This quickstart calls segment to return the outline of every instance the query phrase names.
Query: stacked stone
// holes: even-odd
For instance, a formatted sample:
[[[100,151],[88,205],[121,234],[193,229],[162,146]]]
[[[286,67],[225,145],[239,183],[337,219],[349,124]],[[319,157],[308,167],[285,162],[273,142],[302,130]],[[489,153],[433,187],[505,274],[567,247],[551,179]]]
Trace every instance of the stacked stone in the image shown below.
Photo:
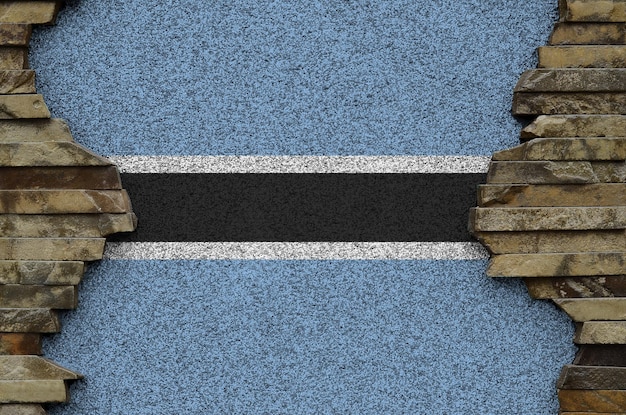
[[[574,342],[580,347],[573,365],[565,366],[557,383],[561,414],[626,414],[626,280],[624,268],[626,262],[626,104],[626,2],[622,0],[559,0],[560,22],[556,24],[548,46],[539,48],[539,68],[523,74],[515,90],[513,112],[519,116],[538,116],[521,134],[522,145],[493,155],[488,174],[488,184],[479,186],[478,205],[471,213],[470,229],[493,255],[487,273],[492,276],[524,277],[530,296],[540,299],[551,299],[576,322],[577,328]]]
[[[65,121],[52,119],[41,95],[36,94],[33,71],[28,68],[28,46],[32,24],[53,24],[61,1],[32,1],[0,1],[0,415],[24,415],[45,414],[42,404],[68,401],[67,382],[82,377],[41,357],[41,334],[59,332],[60,326],[55,310],[76,308],[77,302],[77,285],[82,277],[86,261],[102,259],[106,234],[134,230],[136,221],[126,192],[122,189],[118,169],[107,160],[92,153],[75,143]]]

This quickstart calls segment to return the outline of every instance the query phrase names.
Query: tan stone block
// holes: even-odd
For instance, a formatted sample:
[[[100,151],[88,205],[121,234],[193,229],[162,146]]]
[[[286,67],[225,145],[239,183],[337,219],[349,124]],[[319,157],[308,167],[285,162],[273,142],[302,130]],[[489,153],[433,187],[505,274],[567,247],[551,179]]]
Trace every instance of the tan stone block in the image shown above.
[[[524,72],[521,76],[515,88],[514,92],[621,92],[626,91],[626,69],[622,68],[560,68],[556,69],[535,69]]]
[[[532,231],[526,232],[522,231],[512,232],[473,232],[473,236],[479,240],[492,254],[520,253],[552,253],[575,252],[611,252],[626,251],[626,239],[623,230],[595,231]]]
[[[28,49],[24,47],[0,46],[0,70],[21,70],[29,68],[28,57]]]
[[[66,238],[34,238],[0,238],[0,259],[5,260],[24,260],[93,261],[102,259],[106,238],[82,238],[78,237]]]
[[[605,183],[626,183],[626,165],[622,162],[617,162],[555,161],[496,161],[490,163],[487,180],[489,184],[582,184]]]
[[[120,232],[129,232],[135,229],[137,219],[133,213],[127,214],[100,214],[96,215],[90,214],[52,215],[16,215],[10,214],[0,215],[0,230],[2,237],[11,238],[98,238]]]
[[[73,141],[70,130],[66,122],[61,119],[22,119],[20,120],[0,120],[0,142],[16,142],[59,141]]]
[[[574,340],[575,344],[626,344],[626,321],[591,321],[578,324]]]
[[[37,214],[59,214],[82,213],[125,213],[131,210],[130,200],[125,190],[10,190],[0,190],[0,213]]]
[[[121,182],[119,172],[117,168],[112,166],[108,167],[0,167],[0,176],[2,179],[0,182],[0,189],[80,189],[103,190],[114,190],[121,189]]]
[[[575,321],[580,322],[598,320],[610,321],[617,320],[626,320],[626,298],[562,298],[552,300]]]
[[[7,46],[28,46],[31,36],[32,30],[32,26],[28,24],[20,24],[0,23],[0,45]]]
[[[0,381],[0,403],[62,403],[68,401],[69,395],[65,381],[61,380],[24,380],[20,381]]]
[[[21,355],[41,355],[41,334],[25,333],[0,333],[0,354]],[[0,415],[3,413],[0,409]]]
[[[559,6],[561,18],[564,21],[589,22],[626,22],[626,3],[622,0],[560,0]]]
[[[48,286],[26,285],[0,285],[0,303],[3,307],[12,308],[40,308],[63,309],[75,309],[78,301],[76,286]]]
[[[600,413],[615,412],[623,412],[626,408],[626,391],[616,390],[559,390],[558,393],[561,411],[580,411],[589,413],[595,411]]]
[[[113,164],[107,159],[99,156],[85,148],[74,142],[15,142],[13,143],[0,143],[0,165],[7,167],[32,166],[108,166]]]
[[[514,207],[587,206],[621,206],[626,205],[626,183],[606,183],[602,184],[560,185],[478,185],[478,204],[482,207]],[[0,191],[0,213],[2,210],[2,191]]]
[[[36,92],[35,87],[35,72],[31,70],[0,70],[0,94],[33,94]]]
[[[0,332],[21,333],[55,333],[60,331],[60,324],[57,316],[55,312],[49,309],[0,308]]]
[[[626,278],[622,275],[617,276],[583,277],[573,277],[569,278],[565,277],[527,278],[524,281],[532,298],[539,299],[574,298],[622,297],[620,296],[626,296]]]
[[[590,253],[563,253],[541,254],[505,254],[493,256],[487,270],[487,275],[494,277],[563,277],[586,276],[611,276],[623,273],[626,262],[626,252],[592,252]]]
[[[626,67],[626,46],[622,45],[578,45],[574,46],[543,46],[538,48],[538,68],[622,68]]]
[[[0,2],[0,23],[12,23],[35,24],[54,24],[61,2],[59,1],[45,1],[41,0],[29,1],[8,1],[4,0]]]
[[[50,113],[41,95],[39,94],[23,94],[19,95],[0,95],[0,119],[42,118],[50,118]]]
[[[622,161],[626,160],[626,138],[622,137],[612,137],[608,138],[538,138],[520,145],[516,147],[494,153],[492,159],[499,161],[504,161],[508,160],[515,161],[525,160],[534,161],[546,160],[559,161]]]
[[[626,415],[626,412],[618,412],[620,413],[615,412],[611,412],[609,413],[605,412],[599,413],[601,412],[572,412],[566,411],[568,412],[559,411],[559,415]]]
[[[40,405],[36,404],[0,404],[0,415],[46,415],[45,411]]]
[[[534,207],[512,208],[473,208],[470,212],[470,229],[480,232],[517,231],[577,230],[626,229],[626,206],[616,206],[614,207]]]
[[[64,368],[49,360],[39,356],[13,356],[5,355],[0,357],[0,380],[72,380],[83,379],[82,375]]]
[[[566,365],[562,370],[559,378],[557,382],[557,388],[563,390],[626,390],[626,367],[587,366]]]
[[[624,135],[626,128],[626,116],[622,115],[541,115],[525,128],[521,131],[521,139],[524,140],[542,137],[617,137]]]
[[[0,260],[0,284],[46,285],[77,285],[81,280],[84,273],[84,262],[80,261],[30,261]]]
[[[603,44],[608,45],[626,44],[626,25],[623,23],[588,23],[557,23],[555,26],[549,41],[549,45],[599,45]]]
[[[583,92],[539,92],[535,93],[521,92],[514,93],[512,113],[518,116],[543,115],[570,114],[622,114],[626,113],[626,94],[621,93]]]

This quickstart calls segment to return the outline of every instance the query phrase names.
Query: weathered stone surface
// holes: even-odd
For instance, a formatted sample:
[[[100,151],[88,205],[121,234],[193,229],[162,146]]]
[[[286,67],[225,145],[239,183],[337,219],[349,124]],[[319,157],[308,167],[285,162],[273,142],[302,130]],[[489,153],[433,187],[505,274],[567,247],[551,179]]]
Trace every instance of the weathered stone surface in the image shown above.
[[[83,378],[83,376],[60,366],[47,359],[37,356],[12,356],[4,355],[0,357],[0,380],[74,380]]]
[[[74,142],[30,142],[28,143],[18,142],[12,143],[0,143],[0,165],[7,167],[32,166],[108,166],[113,164],[107,159],[99,156]]]
[[[40,381],[32,380],[25,380],[19,381],[11,380],[9,381],[0,381],[0,403],[60,403],[67,402],[69,395],[65,381],[61,380],[44,380]]]
[[[590,321],[592,322],[578,323],[574,341],[576,344],[626,344],[626,321]]]
[[[609,138],[538,138],[510,149],[505,150],[494,153],[492,157],[493,160],[504,161],[508,160],[515,161],[525,160],[534,161],[544,160],[551,161],[621,161],[626,160],[626,138],[622,137],[613,137]]]
[[[0,285],[0,303],[3,307],[14,308],[41,308],[64,309],[75,309],[78,301],[76,286],[48,286],[26,285]]]
[[[548,44],[555,45],[583,45],[604,44],[609,45],[626,44],[626,25],[623,23],[570,23],[556,23]]]
[[[576,411],[591,412],[595,411],[601,413],[613,412],[622,413],[626,408],[626,391],[602,390],[560,390],[558,394],[560,405],[562,411]]]
[[[0,190],[0,213],[37,214],[99,213],[124,213],[130,211],[131,207],[127,193],[123,190],[65,190],[61,191],[55,190]]]
[[[579,389],[586,390],[626,390],[626,368],[620,367],[594,366],[582,366],[566,365],[562,370],[561,374],[557,382],[557,389],[568,389],[575,390]]]
[[[25,167],[0,167],[0,189],[79,189],[106,190],[112,190],[121,189],[121,182],[119,173],[116,167],[37,167],[33,168]]]
[[[53,260],[92,261],[102,259],[106,239],[102,238],[34,238],[0,238],[0,259],[5,260]]]
[[[41,0],[29,1],[0,1],[0,23],[13,23],[36,24],[54,24],[61,1],[45,1]]]
[[[521,131],[521,139],[526,140],[541,137],[618,137],[623,135],[626,130],[626,116],[622,115],[541,115],[525,128]]]
[[[618,275],[624,271],[626,263],[626,253],[593,252],[588,253],[532,254],[505,254],[492,257],[487,270],[487,275],[495,277],[554,277],[591,276]]]
[[[626,183],[608,183],[604,184],[566,185],[480,185],[478,189],[478,204],[482,207],[509,207],[576,206],[626,206]],[[2,191],[0,191],[0,213],[2,210]]]
[[[626,3],[622,0],[559,0],[559,7],[561,20],[566,21],[589,22],[626,22]]]
[[[622,297],[620,296],[626,296],[626,277],[621,275],[617,276],[583,277],[563,278],[559,277],[537,278],[527,278],[524,280],[528,289],[529,294],[536,299],[579,298]]]
[[[509,208],[472,208],[470,215],[471,228],[477,231],[524,231],[565,230],[626,229],[626,206],[616,206],[614,207],[531,207]]]
[[[120,232],[129,232],[135,229],[136,219],[133,213],[128,214],[101,214],[97,215],[89,214],[55,215],[16,215],[10,214],[0,215],[0,235],[6,238],[98,238]],[[43,260],[52,258],[39,258]]]
[[[574,365],[591,366],[605,366],[626,367],[626,345],[581,345],[573,363]]]
[[[35,72],[31,70],[0,70],[0,94],[33,94],[36,92],[35,87]]]
[[[599,413],[601,412],[569,412],[559,411],[559,415],[626,415],[626,412],[618,412],[620,413],[613,412],[609,413],[605,412]]]
[[[492,253],[496,254],[517,253],[543,253],[566,252],[611,252],[626,251],[626,238],[623,230],[611,230],[607,231],[578,231],[514,232],[474,232],[474,236]]]
[[[613,320],[626,320],[626,298],[562,298],[552,300],[575,321],[580,322],[598,320],[610,321]]]
[[[594,68],[588,69],[578,68],[574,69],[568,68],[563,69],[539,69],[529,70],[523,73],[520,78],[514,92],[621,92],[626,91],[626,69],[620,68]]]
[[[30,333],[0,333],[0,354],[21,355],[37,355],[41,354],[41,335]],[[0,415],[3,413],[0,410]]]
[[[621,93],[587,92],[539,92],[535,93],[525,92],[516,92],[514,94],[512,111],[514,115],[522,116],[564,114],[622,114],[626,113],[626,94]]]
[[[50,113],[41,95],[39,94],[23,94],[19,95],[0,95],[0,119],[42,118],[50,118]]]
[[[29,68],[28,57],[28,49],[24,47],[4,46],[0,46],[0,70],[21,70]]]
[[[67,124],[63,119],[39,119],[17,120],[0,120],[0,143],[5,142],[16,142],[59,141],[73,141],[71,133]]]
[[[46,415],[45,411],[40,405],[36,404],[0,404],[0,415]]]
[[[0,284],[46,285],[77,285],[81,280],[84,273],[84,263],[80,261],[28,261],[0,260]]]
[[[28,309],[22,308],[0,308],[0,332],[23,333],[55,333],[60,331],[60,324],[57,315],[52,310],[43,308]]]
[[[626,67],[626,46],[622,45],[578,45],[574,46],[543,46],[538,48],[539,68],[621,68]]]
[[[621,183],[626,182],[626,163],[618,162],[556,161],[496,161],[490,163],[487,180],[491,184],[582,184],[605,183]]]
[[[28,24],[20,24],[0,23],[0,45],[5,46],[28,46],[30,39],[32,31],[32,26]]]

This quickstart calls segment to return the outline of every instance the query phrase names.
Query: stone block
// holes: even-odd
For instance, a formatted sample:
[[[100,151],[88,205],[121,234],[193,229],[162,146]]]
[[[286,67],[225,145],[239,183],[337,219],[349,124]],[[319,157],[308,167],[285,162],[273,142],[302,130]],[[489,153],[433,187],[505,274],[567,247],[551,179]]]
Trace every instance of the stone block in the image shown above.
[[[0,284],[44,285],[77,285],[81,280],[84,273],[84,262],[78,261],[30,261],[0,260]]]
[[[626,128],[626,116],[622,115],[541,115],[521,131],[521,138],[523,141],[540,137],[619,137],[625,134]]]
[[[63,403],[68,401],[69,395],[65,381],[61,380],[46,380],[36,381],[38,380],[4,381],[0,381],[0,403]]]
[[[492,253],[496,254],[519,253],[523,254],[569,252],[613,252],[626,251],[626,238],[623,230],[610,230],[606,231],[549,231],[541,232],[535,231],[525,232],[521,231],[515,232],[473,232],[474,236]]]
[[[610,276],[622,274],[626,261],[626,253],[620,252],[615,253],[605,252],[592,252],[590,253],[565,253],[543,254],[505,254],[492,257],[487,270],[488,275],[494,277],[563,277],[586,276]]]
[[[12,308],[40,308],[63,309],[75,309],[78,301],[76,286],[48,286],[26,285],[0,285],[0,303],[3,307]]]
[[[0,354],[21,355],[37,355],[41,354],[41,335],[30,333],[0,333]],[[0,415],[3,413],[0,409]]]
[[[104,251],[105,238],[81,238],[77,237],[65,238],[41,238],[34,237],[30,238],[0,238],[0,259],[5,260],[48,260],[63,261],[67,260],[72,261],[93,261],[101,259]]]
[[[130,200],[125,190],[5,190],[0,190],[0,213],[35,214],[59,214],[82,213],[124,213],[131,210]]]
[[[584,366],[566,365],[562,370],[559,378],[557,382],[557,388],[563,390],[626,390],[626,368],[622,367],[592,366]]]
[[[20,142],[6,143],[0,143],[0,165],[6,167],[35,166],[109,166],[113,164],[107,159],[99,156],[74,142]]]
[[[29,68],[28,55],[28,48],[23,47],[7,46],[0,46],[0,70],[21,70]]]
[[[626,183],[626,164],[619,162],[557,161],[496,161],[490,163],[487,180],[491,184],[582,184],[605,183]]]
[[[622,137],[611,137],[609,138],[537,138],[533,140],[522,144],[513,148],[494,153],[492,159],[499,161],[519,161],[523,160],[536,161],[546,160],[551,161],[622,161],[626,160],[626,138]]]
[[[0,119],[50,118],[50,113],[41,95],[39,94],[21,94],[19,95],[0,95]]]
[[[32,30],[32,26],[28,24],[20,24],[0,23],[0,45],[5,46],[28,46],[31,36]]]
[[[544,207],[593,206],[626,206],[626,183],[607,183],[605,184],[567,185],[482,185],[478,186],[478,203],[480,207]],[[2,191],[0,191],[0,213],[2,210]]]
[[[626,367],[626,345],[581,345],[573,363],[574,365],[591,366],[605,366]]]
[[[569,23],[557,23],[555,26],[549,41],[549,45],[599,45],[603,44],[608,45],[626,44],[626,25],[623,23],[576,23],[573,22]]]
[[[470,220],[471,228],[478,232],[499,231],[536,231],[559,230],[589,230],[626,229],[626,206],[617,206],[613,207],[532,207],[510,208],[473,208],[470,212]]]
[[[623,413],[626,409],[626,391],[616,390],[559,390],[558,394],[561,411],[580,411],[585,412],[589,415],[589,412],[608,413]]]
[[[53,119],[4,120],[0,120],[0,143],[5,142],[17,142],[60,141],[73,141],[70,130],[67,124],[63,119]]]
[[[0,415],[46,415],[46,413],[42,406],[37,404],[0,404]]]
[[[626,277],[620,275],[618,276],[582,277],[565,278],[561,277],[533,278],[526,278],[524,281],[528,289],[529,294],[536,299],[577,298],[588,298],[619,297],[626,296]]]
[[[10,214],[0,215],[0,227],[3,237],[10,238],[99,238],[119,232],[129,232],[135,229],[136,219],[133,213],[127,214],[71,214],[65,215],[18,215]],[[38,258],[42,259],[53,259],[51,258]],[[67,249],[72,249],[69,245]]]
[[[117,190],[121,189],[121,180],[117,167],[97,167],[0,167],[0,177],[2,177],[2,181],[0,181],[0,189],[10,190],[13,189],[80,189],[103,190]]]
[[[40,24],[54,24],[61,2],[62,1],[49,1],[45,0],[25,1],[21,0],[13,1],[8,1],[4,0],[0,2],[0,23]]]
[[[626,22],[626,3],[622,0],[559,0],[559,7],[560,15],[562,21],[575,22]]]
[[[552,300],[575,321],[579,322],[599,320],[605,321],[620,320],[626,320],[626,298],[562,298]]]
[[[575,344],[626,344],[626,321],[591,321],[591,322],[578,323],[574,340]]]
[[[5,355],[0,357],[0,380],[72,380],[83,379],[82,375],[66,369],[45,358],[38,356],[11,356]]]
[[[512,111],[514,115],[521,116],[546,115],[567,114],[622,114],[626,113],[626,94],[617,92],[613,93],[591,92],[574,92],[570,93],[566,92],[544,92],[538,93],[518,92],[514,94]]]
[[[39,308],[35,309],[15,308],[0,308],[0,332],[19,333],[55,333],[60,331],[60,324],[57,316],[55,312],[49,309],[43,309]]]
[[[543,46],[538,48],[538,68],[622,68],[626,67],[626,45],[577,45],[575,46]]]
[[[620,68],[565,68],[561,69],[535,69],[524,72],[521,76],[515,88],[514,92],[621,92],[626,91],[626,69]]]
[[[0,94],[33,94],[36,92],[35,87],[35,72],[31,70],[0,70]]]

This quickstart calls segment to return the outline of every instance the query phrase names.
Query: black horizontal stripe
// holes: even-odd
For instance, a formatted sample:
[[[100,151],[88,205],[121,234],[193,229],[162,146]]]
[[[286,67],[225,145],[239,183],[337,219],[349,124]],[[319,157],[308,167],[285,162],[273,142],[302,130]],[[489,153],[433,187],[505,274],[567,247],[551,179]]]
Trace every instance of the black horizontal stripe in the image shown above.
[[[170,242],[343,242],[356,241],[407,242],[411,241],[458,242],[471,240],[467,231],[468,209],[476,204],[476,185],[485,181],[485,174],[122,174],[122,181],[130,196],[139,221],[136,233],[115,235],[110,239],[118,241]]]

